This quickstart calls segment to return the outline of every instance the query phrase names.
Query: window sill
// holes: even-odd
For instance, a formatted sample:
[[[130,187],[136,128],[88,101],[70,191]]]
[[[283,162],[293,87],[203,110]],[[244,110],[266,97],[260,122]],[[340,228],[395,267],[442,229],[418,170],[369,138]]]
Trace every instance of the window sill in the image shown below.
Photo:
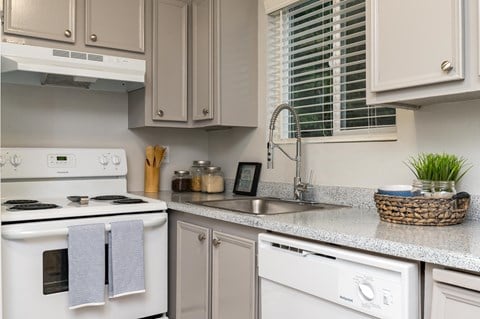
[[[307,144],[319,144],[342,143],[347,143],[370,142],[389,142],[398,140],[396,131],[391,133],[377,134],[361,134],[344,136],[340,135],[327,137],[316,137],[302,138],[302,143]],[[282,139],[273,141],[277,144],[292,144],[296,143],[296,138],[290,138],[288,139]]]

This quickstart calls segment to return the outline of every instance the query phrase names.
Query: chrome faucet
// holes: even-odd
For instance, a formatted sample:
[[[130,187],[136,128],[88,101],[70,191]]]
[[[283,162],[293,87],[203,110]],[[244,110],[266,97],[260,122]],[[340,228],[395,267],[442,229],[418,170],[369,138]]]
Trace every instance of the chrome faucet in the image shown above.
[[[307,189],[308,184],[301,181],[301,135],[299,118],[297,113],[294,108],[287,104],[279,104],[275,109],[272,114],[269,127],[269,139],[267,145],[267,168],[273,169],[273,159],[274,149],[277,148],[289,159],[296,162],[296,174],[294,178],[294,200],[303,200],[303,195]],[[295,123],[296,129],[296,153],[295,157],[290,156],[280,145],[274,143],[273,138],[273,134],[275,127],[275,123],[278,116],[282,110],[287,110],[293,115]]]

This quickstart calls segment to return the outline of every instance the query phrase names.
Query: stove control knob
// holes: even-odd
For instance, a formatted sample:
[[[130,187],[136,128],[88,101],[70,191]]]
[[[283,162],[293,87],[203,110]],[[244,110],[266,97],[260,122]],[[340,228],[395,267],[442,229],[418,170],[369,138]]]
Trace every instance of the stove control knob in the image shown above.
[[[22,162],[22,161],[21,157],[17,155],[13,155],[10,159],[10,162],[15,168],[19,166]]]
[[[109,161],[109,157],[106,155],[102,155],[101,157],[100,155],[99,162],[100,164],[105,167],[108,165]]]
[[[120,156],[116,155],[113,155],[112,158],[112,163],[116,166],[120,165],[121,161]]]

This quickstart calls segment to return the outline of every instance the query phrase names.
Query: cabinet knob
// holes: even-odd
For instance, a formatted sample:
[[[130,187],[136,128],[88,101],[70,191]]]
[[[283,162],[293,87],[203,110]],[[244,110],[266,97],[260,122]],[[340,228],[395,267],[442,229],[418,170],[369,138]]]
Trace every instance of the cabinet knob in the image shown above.
[[[212,242],[213,244],[213,246],[217,247],[221,244],[221,240],[220,240],[216,238],[214,238]]]
[[[157,115],[160,117],[163,117],[164,115],[164,111],[160,109],[157,111]]]
[[[206,239],[206,235],[203,233],[202,233],[198,235],[198,239],[201,243],[202,242]]]
[[[202,112],[204,116],[205,116],[209,114],[209,110],[207,108],[203,108]]]
[[[453,66],[451,62],[447,60],[446,60],[441,63],[441,67],[442,71],[447,72],[447,73],[451,71],[453,68]]]
[[[68,29],[67,28],[64,32],[65,37],[70,38],[72,36],[72,32]]]
[[[97,35],[95,34],[91,34],[90,36],[90,40],[94,42],[98,41],[97,40]]]

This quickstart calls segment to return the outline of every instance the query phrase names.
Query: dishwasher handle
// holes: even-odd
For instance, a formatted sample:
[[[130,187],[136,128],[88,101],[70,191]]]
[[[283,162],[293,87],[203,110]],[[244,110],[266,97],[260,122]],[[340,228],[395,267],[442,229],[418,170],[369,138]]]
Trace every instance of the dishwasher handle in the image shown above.
[[[2,231],[2,238],[9,240],[20,240],[36,238],[40,238],[57,236],[68,235],[68,227],[53,229],[41,230],[8,230]],[[144,228],[154,227],[158,227],[164,225],[167,221],[166,215],[161,217],[152,219],[144,222]],[[105,231],[111,231],[111,225],[107,222],[105,225]]]

